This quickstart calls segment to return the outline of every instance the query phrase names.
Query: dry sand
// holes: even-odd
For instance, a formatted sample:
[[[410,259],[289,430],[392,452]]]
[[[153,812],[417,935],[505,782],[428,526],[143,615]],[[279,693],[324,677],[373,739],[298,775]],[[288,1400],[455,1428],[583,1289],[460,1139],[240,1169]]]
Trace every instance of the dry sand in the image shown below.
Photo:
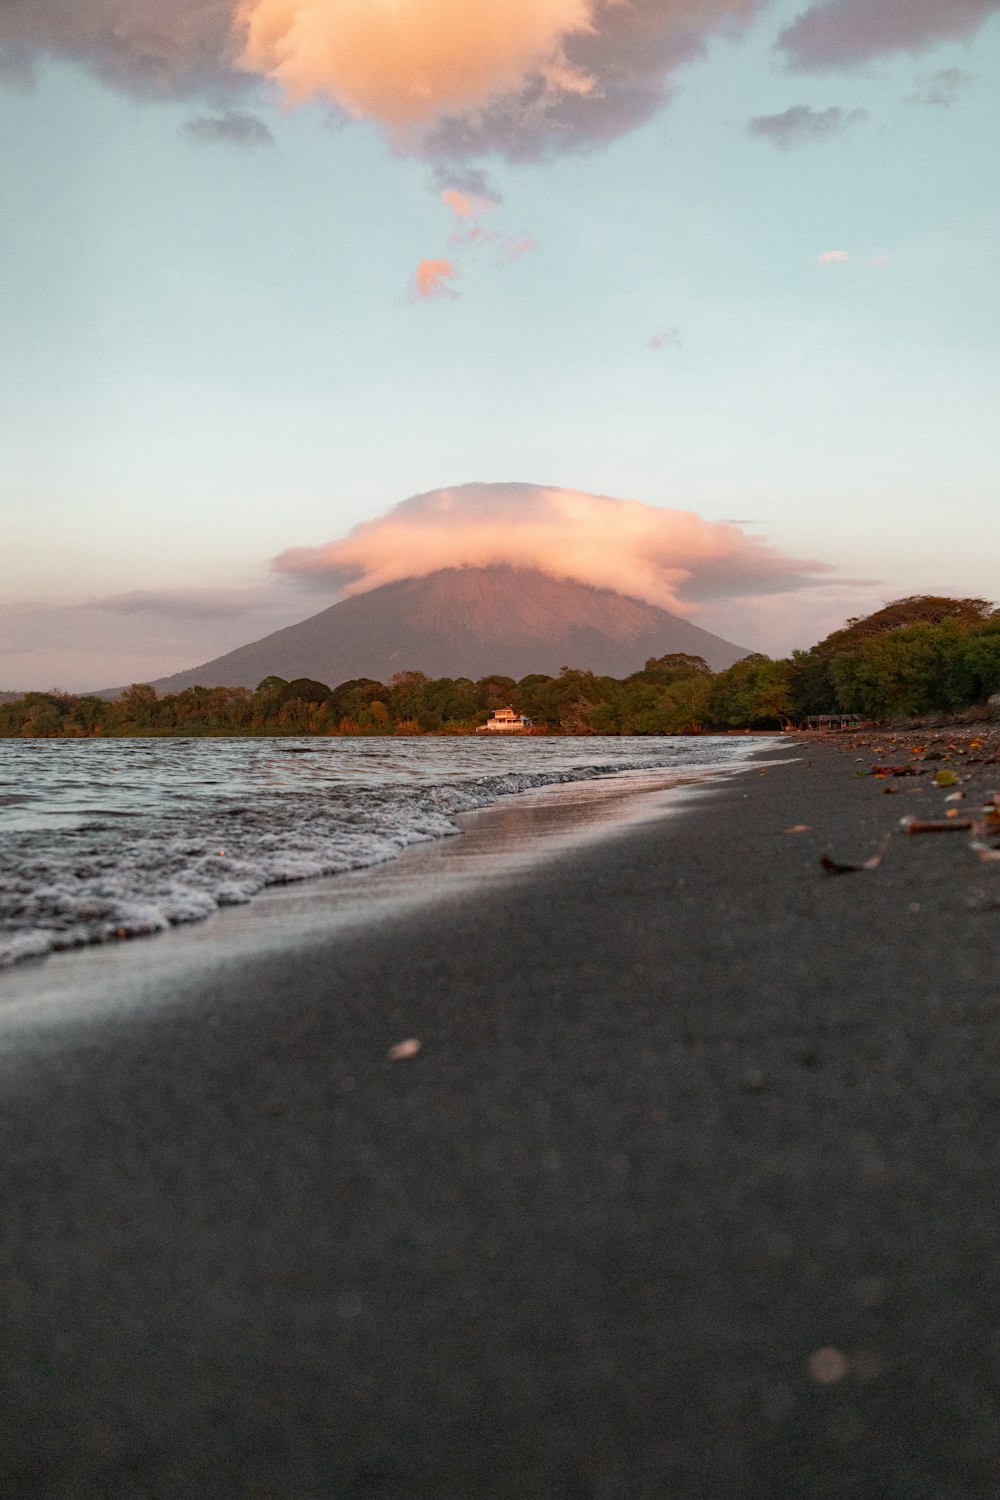
[[[900,817],[963,814],[1000,786],[1000,762],[938,735],[962,783],[945,788],[924,777],[857,777],[873,764],[910,761],[912,743],[852,736],[790,742],[683,813],[577,849],[486,893],[449,897],[363,931],[214,967],[157,1009],[15,1039],[2,1063],[2,1236],[4,1429],[0,1491],[6,1500],[412,1500],[972,1500],[1000,1493],[1000,1195],[1000,861],[982,861],[965,832],[903,835]],[[878,867],[832,876],[819,865],[824,851],[847,864],[884,852]]]

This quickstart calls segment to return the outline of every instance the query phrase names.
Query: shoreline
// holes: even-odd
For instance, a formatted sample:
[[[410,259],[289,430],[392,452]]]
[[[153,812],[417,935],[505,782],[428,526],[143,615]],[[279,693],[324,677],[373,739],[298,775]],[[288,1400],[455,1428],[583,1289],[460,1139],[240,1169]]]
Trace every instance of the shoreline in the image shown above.
[[[1000,863],[980,862],[964,832],[918,838],[897,832],[905,810],[943,812],[950,789],[903,777],[894,796],[868,774],[874,746],[811,738],[722,782],[681,816],[645,821],[464,898],[433,903],[296,953],[249,954],[201,976],[198,1017],[184,1004],[61,1031],[3,1058],[3,1261],[10,1312],[0,1362],[11,1417],[0,1472],[9,1500],[168,1500],[205,1493],[231,1500],[664,1500],[843,1500],[938,1500],[992,1495],[1000,1467],[996,1355],[1000,1072]],[[960,764],[968,797],[1000,785],[1000,764]],[[862,864],[889,837],[877,867],[828,875],[820,855]],[[389,1051],[412,1037],[421,1050],[394,1062]]]
[[[559,856],[576,841],[609,836],[638,820],[661,816],[669,804],[679,811],[700,786],[747,770],[754,758],[705,768],[668,767],[616,772],[547,783],[516,793],[507,793],[476,810],[451,815],[455,833],[406,847],[390,859],[337,874],[266,886],[245,902],[219,908],[202,921],[181,923],[159,932],[56,950],[0,969],[0,1029],[16,1010],[61,997],[68,1005],[95,999],[106,988],[120,994],[140,979],[146,991],[154,974],[161,984],[196,983],[199,970],[254,951],[289,950],[335,933],[362,928],[435,900],[463,895],[466,888],[513,880],[536,864]]]

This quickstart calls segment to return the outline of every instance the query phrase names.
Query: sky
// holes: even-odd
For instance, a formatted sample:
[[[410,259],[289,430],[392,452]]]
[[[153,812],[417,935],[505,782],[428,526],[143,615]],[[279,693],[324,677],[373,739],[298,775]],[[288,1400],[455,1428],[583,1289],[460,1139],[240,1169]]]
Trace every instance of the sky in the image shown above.
[[[481,560],[526,561],[648,597],[747,647],[781,655],[894,598],[917,591],[998,596],[1000,469],[1000,0],[476,0],[73,0],[9,0],[0,14],[0,350],[5,398],[0,406],[0,689],[99,688],[188,668],[403,571]]]

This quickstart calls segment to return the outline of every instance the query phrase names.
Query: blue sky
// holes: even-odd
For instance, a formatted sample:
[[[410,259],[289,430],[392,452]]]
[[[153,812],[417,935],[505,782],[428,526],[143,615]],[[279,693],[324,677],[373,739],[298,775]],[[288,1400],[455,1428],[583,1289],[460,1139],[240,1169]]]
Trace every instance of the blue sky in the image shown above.
[[[393,109],[351,120],[331,90],[292,106],[273,77],[143,82],[126,61],[110,79],[99,31],[69,39],[32,25],[28,0],[18,34],[8,38],[9,83],[0,87],[4,404],[0,417],[0,481],[5,565],[0,576],[0,688],[87,687],[164,675],[313,612],[334,597],[270,566],[285,549],[321,547],[414,494],[472,482],[523,481],[695,512],[710,522],[733,518],[784,556],[822,561],[834,570],[786,591],[712,600],[696,618],[704,626],[777,655],[903,592],[997,593],[1000,206],[995,145],[1000,104],[1000,18],[983,0],[960,37],[928,22],[865,39],[845,61],[834,23],[857,0],[819,0],[821,61],[795,67],[775,41],[811,7],[801,0],[741,7],[753,20],[736,35],[706,35],[703,55],[662,68],[673,94],[634,129],[611,117],[600,146],[571,117],[559,137],[523,134],[534,160],[506,161],[488,124],[471,151],[444,152],[424,128],[403,138]],[[416,294],[417,266],[438,260],[455,267],[436,297]],[[440,197],[449,183],[473,202],[462,218]],[[407,0],[418,26],[437,0]]]

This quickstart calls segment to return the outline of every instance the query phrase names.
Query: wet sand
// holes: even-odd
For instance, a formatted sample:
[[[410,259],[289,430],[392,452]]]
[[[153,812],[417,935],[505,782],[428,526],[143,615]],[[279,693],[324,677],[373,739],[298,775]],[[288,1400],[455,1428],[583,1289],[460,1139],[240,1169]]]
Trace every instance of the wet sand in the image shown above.
[[[0,1492],[11,1500],[409,1497],[469,1500],[768,1500],[771,1496],[965,1499],[999,1491],[1000,1284],[1000,862],[982,862],[964,834],[898,834],[902,814],[944,816],[953,791],[923,777],[856,777],[883,756],[861,738],[802,739],[766,749],[760,765],[667,818],[641,819],[613,838],[576,843],[552,860],[353,929],[201,968],[159,1005],[100,1014],[87,1024],[14,1029],[2,1064],[2,1379],[5,1413]],[[1000,770],[959,748],[949,753],[971,805],[1000,786]],[[857,863],[884,849],[877,868],[830,876],[819,856]],[[389,1049],[413,1037],[420,1052],[392,1062]]]
[[[500,798],[488,807],[452,818],[458,836],[414,845],[390,861],[336,876],[267,887],[246,904],[224,907],[205,921],[179,925],[162,934],[68,950],[0,972],[0,1045],[30,1045],[35,1034],[175,1004],[180,993],[197,1009],[200,990],[212,973],[232,963],[283,954],[293,961],[303,948],[348,933],[371,932],[421,908],[473,896],[478,900],[592,841],[618,836],[638,826],[693,807],[713,786],[742,771],[748,761],[711,769],[649,769],[545,786]],[[777,736],[755,740],[752,754]]]

